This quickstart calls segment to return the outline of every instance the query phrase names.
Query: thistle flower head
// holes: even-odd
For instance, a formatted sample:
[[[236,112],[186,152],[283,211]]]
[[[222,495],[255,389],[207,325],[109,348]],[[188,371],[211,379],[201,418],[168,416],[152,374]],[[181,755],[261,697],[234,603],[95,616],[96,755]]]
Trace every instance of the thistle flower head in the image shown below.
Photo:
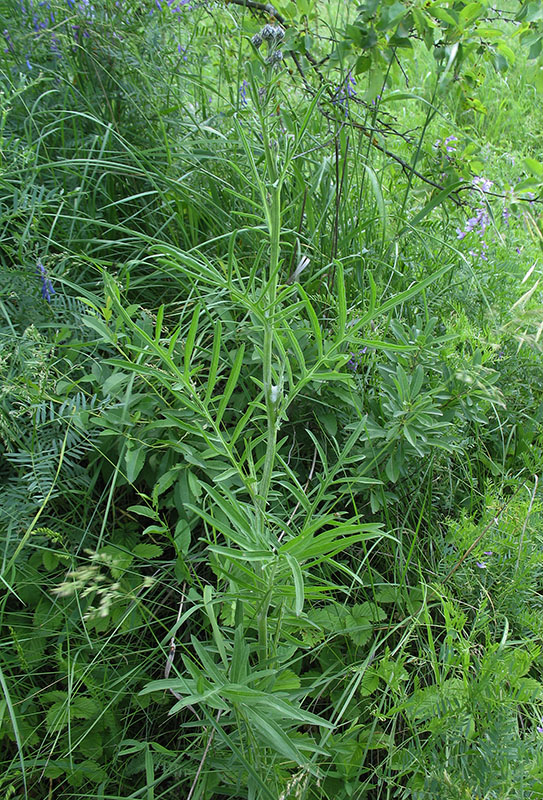
[[[270,24],[266,24],[262,29],[260,33],[261,36],[264,41],[273,41],[275,38],[275,26]]]
[[[266,63],[270,65],[280,65],[283,59],[283,52],[280,50],[275,50],[270,54],[266,60]]]

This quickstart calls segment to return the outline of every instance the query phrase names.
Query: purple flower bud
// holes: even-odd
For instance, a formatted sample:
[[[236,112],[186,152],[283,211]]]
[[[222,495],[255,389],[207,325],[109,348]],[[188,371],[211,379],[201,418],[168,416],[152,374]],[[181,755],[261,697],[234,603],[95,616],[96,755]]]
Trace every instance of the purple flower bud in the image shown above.
[[[36,272],[39,276],[41,280],[41,290],[42,298],[48,302],[51,302],[52,295],[56,293],[49,278],[46,269],[40,260],[38,260],[36,268]]]
[[[240,101],[242,106],[247,106],[248,103],[247,98],[247,94],[246,90],[249,85],[247,81],[245,80],[244,79],[239,89]]]

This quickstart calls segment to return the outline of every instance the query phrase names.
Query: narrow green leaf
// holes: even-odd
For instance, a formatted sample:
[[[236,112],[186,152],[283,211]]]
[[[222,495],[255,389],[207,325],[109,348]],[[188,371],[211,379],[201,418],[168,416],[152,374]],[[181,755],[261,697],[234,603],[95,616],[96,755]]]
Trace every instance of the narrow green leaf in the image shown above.
[[[239,683],[244,682],[250,669],[249,662],[249,648],[245,640],[243,625],[241,624],[236,627],[234,635],[234,643],[232,659],[230,670],[230,679],[235,683]]]
[[[17,746],[18,755],[21,766],[21,772],[23,780],[24,792],[25,798],[28,798],[26,775],[24,752],[19,729],[17,719],[6,680],[1,668],[0,666],[0,685],[3,691],[8,710],[12,725],[14,735]]]
[[[125,455],[126,473],[126,477],[129,483],[133,483],[141,471],[145,462],[146,450],[144,446],[134,447],[129,446],[126,450]]]
[[[101,339],[111,344],[115,344],[115,339],[112,333],[104,322],[97,317],[95,317],[88,315],[82,315],[81,320],[85,326],[92,329],[100,335]]]
[[[347,312],[346,291],[345,286],[343,266],[340,261],[335,261],[337,269],[336,288],[337,293],[338,315],[338,335],[343,339],[345,335],[347,316]]]
[[[197,303],[195,308],[193,314],[190,326],[185,345],[184,354],[184,373],[185,381],[189,382],[190,374],[190,364],[192,357],[201,308],[199,303]]]
[[[295,592],[295,613],[297,617],[302,613],[304,605],[304,583],[302,571],[298,562],[297,559],[287,552],[285,555],[287,562],[291,570],[293,576]]]
[[[302,377],[307,374],[307,372],[304,355],[299,343],[294,332],[287,323],[287,325],[285,325],[283,330],[286,332],[293,350],[301,372]]]
[[[150,507],[141,505],[133,505],[125,509],[129,512],[135,513],[139,515],[145,516],[158,521],[159,520],[159,516],[157,511]]]
[[[260,734],[275,751],[300,766],[306,766],[307,760],[300,752],[294,743],[280,726],[267,715],[265,716],[252,707],[246,707],[245,712],[252,723],[256,732]]]
[[[301,284],[298,284],[298,290],[302,296],[304,303],[315,338],[317,345],[320,358],[323,354],[323,347],[322,334],[316,313],[307,294]]]
[[[212,586],[208,584],[204,587],[203,598],[204,604],[207,615],[212,627],[213,635],[220,656],[225,668],[228,668],[228,661],[223,637],[218,625],[212,602]]]
[[[155,342],[159,343],[161,336],[165,305],[162,303],[157,312],[156,322],[155,327]]]
[[[222,328],[220,320],[217,320],[214,327],[213,346],[210,366],[204,402],[206,406],[208,405],[214,390],[216,379],[220,353],[222,334]]]
[[[377,300],[377,288],[375,280],[371,271],[368,271],[367,274],[370,287],[369,309],[368,312],[372,316],[376,308]]]
[[[145,750],[144,760],[145,764],[146,786],[146,800],[154,800],[155,796],[154,791],[154,763],[153,754],[148,745]]]
[[[169,356],[171,357],[178,339],[179,339],[181,332],[181,325],[179,325],[172,335],[171,335],[167,350]]]
[[[216,416],[216,424],[219,425],[226,409],[231,396],[237,384],[241,369],[245,350],[245,346],[243,343],[238,349],[235,358],[233,366],[222,396]]]
[[[363,164],[364,168],[369,179],[370,183],[377,205],[377,207],[381,224],[382,236],[383,243],[386,237],[387,221],[386,206],[379,181],[375,172],[368,164]]]

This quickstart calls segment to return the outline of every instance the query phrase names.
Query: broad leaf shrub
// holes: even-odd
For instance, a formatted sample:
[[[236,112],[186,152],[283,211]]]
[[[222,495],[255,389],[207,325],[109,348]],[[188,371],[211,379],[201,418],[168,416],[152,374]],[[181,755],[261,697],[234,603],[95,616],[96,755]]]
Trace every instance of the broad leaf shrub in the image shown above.
[[[3,771],[0,786],[5,797],[185,797],[536,798],[543,792],[540,626],[541,302],[538,284],[540,153],[521,141],[517,163],[498,164],[498,123],[482,123],[489,85],[503,93],[531,67],[539,90],[540,4],[517,4],[503,20],[482,4],[291,4],[263,13],[251,3],[21,3],[3,11],[1,257],[0,521],[2,533],[1,659]]]

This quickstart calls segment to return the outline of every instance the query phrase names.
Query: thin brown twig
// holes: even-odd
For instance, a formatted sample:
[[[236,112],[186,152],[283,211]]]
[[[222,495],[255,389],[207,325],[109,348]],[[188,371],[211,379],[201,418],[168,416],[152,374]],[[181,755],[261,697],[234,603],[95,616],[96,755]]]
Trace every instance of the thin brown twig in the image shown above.
[[[265,13],[272,17],[283,26],[286,25],[284,17],[277,11],[273,5],[259,2],[256,0],[225,0],[226,5],[232,4],[237,5]]]
[[[191,800],[197,784],[200,774],[202,770],[210,747],[214,737],[215,731],[215,727],[211,732],[203,754],[201,759],[195,776],[188,795],[186,800]],[[216,722],[218,723],[220,719],[222,712],[221,708],[216,715]]]
[[[191,800],[206,759],[207,755],[215,734],[215,729],[213,729],[210,734],[187,798],[187,800]],[[169,651],[164,670],[164,677],[168,679],[174,661],[176,649],[175,634],[170,639]],[[186,582],[184,582],[181,589],[182,597],[179,607],[177,617],[176,624],[179,623],[184,605],[185,597]],[[177,691],[170,687],[169,690],[176,699],[182,700],[183,698]],[[196,711],[192,705],[187,706],[196,716]],[[216,719],[217,723],[220,719],[222,710],[219,710]]]
[[[167,680],[169,677],[174,661],[176,650],[175,633],[170,640],[169,650],[164,670],[164,676]],[[179,606],[176,623],[179,623],[184,605],[185,599],[186,582],[184,582],[181,589],[182,598]],[[169,690],[172,695],[178,700],[183,700],[183,697],[174,689],[170,687]],[[188,705],[189,710],[197,716],[196,711],[193,706]]]

